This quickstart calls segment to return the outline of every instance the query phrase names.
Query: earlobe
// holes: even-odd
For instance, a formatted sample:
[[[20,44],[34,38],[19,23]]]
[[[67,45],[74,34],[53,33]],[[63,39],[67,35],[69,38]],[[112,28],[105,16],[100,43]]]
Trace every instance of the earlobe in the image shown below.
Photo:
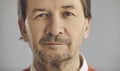
[[[87,39],[89,35],[90,26],[91,20],[92,19],[86,19],[85,21],[84,34],[83,35],[84,39]]]
[[[25,22],[21,20],[18,21],[18,22],[20,30],[22,37],[22,39],[26,42],[28,42],[28,39],[26,29]]]

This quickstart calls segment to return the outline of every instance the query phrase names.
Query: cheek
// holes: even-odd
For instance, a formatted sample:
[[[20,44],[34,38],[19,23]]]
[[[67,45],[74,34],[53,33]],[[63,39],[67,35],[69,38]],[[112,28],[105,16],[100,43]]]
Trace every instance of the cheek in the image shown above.
[[[45,27],[46,25],[42,23],[36,22],[32,22],[28,23],[31,24],[29,26],[32,40],[33,47],[36,47],[37,46],[38,48],[39,44],[39,40],[43,37],[45,32],[43,31],[45,31]]]
[[[73,54],[75,54],[77,51],[78,53],[82,42],[82,32],[81,34],[80,30],[78,30],[80,31],[76,30],[72,32],[74,34],[71,34],[72,44],[71,49]]]
[[[73,22],[72,24],[72,22],[66,26],[69,26],[67,27],[67,31],[68,31],[71,37],[71,38],[76,39],[77,39],[82,36],[84,25],[84,23],[80,22],[75,22],[77,21]]]
[[[82,41],[82,37],[83,35],[81,30],[76,30],[72,32],[71,36],[73,45],[77,47],[78,46],[79,46]]]
[[[84,23],[80,22],[78,22],[74,21],[76,22],[71,22],[69,25],[68,30],[67,28],[69,35],[70,33],[70,37],[72,41],[72,48],[74,51],[78,50],[81,44],[83,35],[83,31]]]

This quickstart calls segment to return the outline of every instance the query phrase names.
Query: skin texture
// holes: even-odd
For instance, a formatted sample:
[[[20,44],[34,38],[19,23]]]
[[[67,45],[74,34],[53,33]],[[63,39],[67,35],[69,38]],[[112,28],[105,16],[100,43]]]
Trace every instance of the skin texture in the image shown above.
[[[84,14],[81,2],[80,0],[27,0],[27,4],[26,17],[25,21],[20,20],[19,22],[20,26],[21,33],[23,38],[25,42],[28,42],[30,46],[33,53],[33,62],[34,66],[37,71],[77,71],[82,63],[80,62],[79,53],[79,49],[83,39],[88,37],[89,30],[90,20],[84,17]]]

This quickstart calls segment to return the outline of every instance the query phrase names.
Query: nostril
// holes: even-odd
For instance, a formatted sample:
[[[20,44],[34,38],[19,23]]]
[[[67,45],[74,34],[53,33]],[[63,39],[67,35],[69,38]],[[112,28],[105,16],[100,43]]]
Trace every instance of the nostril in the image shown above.
[[[59,34],[62,34],[62,32],[59,32]]]
[[[54,35],[50,32],[48,32],[49,37],[50,36],[52,36]]]

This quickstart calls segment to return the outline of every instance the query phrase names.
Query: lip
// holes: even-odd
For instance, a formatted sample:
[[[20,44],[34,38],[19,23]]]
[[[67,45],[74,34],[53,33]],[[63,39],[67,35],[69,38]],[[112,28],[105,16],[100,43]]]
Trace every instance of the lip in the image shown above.
[[[62,45],[64,44],[58,43],[43,43],[43,45]]]

